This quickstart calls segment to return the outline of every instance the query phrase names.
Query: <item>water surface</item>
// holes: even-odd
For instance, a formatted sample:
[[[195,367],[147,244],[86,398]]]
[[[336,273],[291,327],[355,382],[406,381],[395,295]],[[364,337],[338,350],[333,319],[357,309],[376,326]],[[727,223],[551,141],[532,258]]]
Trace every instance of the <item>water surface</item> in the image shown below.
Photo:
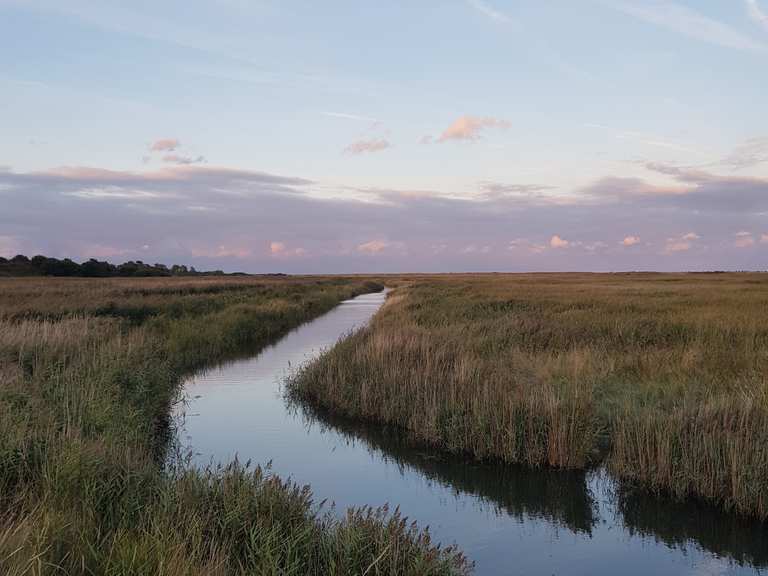
[[[287,404],[282,395],[282,381],[300,364],[315,357],[352,330],[365,324],[384,302],[385,294],[369,294],[346,301],[329,313],[298,328],[253,358],[231,362],[190,378],[184,385],[184,400],[176,414],[180,446],[190,449],[195,466],[230,462],[235,456],[259,464],[270,462],[274,473],[311,486],[317,500],[329,499],[340,512],[350,506],[391,504],[422,525],[428,525],[434,538],[446,544],[455,543],[476,563],[476,573],[482,575],[726,575],[768,573],[768,526],[748,521],[693,503],[679,503],[631,491],[614,482],[603,470],[572,472],[534,471],[519,467],[468,463],[462,459],[444,458],[403,444],[396,435]]]

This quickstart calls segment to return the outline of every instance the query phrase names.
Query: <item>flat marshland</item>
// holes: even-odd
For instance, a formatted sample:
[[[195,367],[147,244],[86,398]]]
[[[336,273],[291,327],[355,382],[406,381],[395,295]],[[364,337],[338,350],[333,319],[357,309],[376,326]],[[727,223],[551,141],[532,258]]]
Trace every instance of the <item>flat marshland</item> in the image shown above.
[[[604,462],[612,473],[636,486],[676,497],[707,500],[733,512],[768,519],[768,275],[756,273],[710,274],[579,274],[467,275],[423,277],[397,287],[372,323],[308,366],[288,384],[290,397],[331,413],[400,430],[411,442],[474,458],[573,469]]]
[[[214,362],[258,351],[301,323],[326,312],[343,299],[382,288],[364,279],[322,278],[217,278],[107,279],[0,279],[0,565],[3,575],[98,575],[319,574],[463,574],[470,568],[460,552],[433,545],[428,534],[386,509],[356,509],[339,518],[320,509],[309,491],[260,469],[237,464],[205,470],[164,466],[169,413],[183,375]]]

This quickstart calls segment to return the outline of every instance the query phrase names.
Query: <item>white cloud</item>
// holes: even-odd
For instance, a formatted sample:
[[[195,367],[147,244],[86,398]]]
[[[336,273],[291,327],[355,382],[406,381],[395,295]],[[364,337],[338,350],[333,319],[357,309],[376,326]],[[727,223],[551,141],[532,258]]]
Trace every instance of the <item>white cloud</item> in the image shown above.
[[[90,199],[117,199],[136,200],[153,199],[163,197],[169,197],[172,195],[137,189],[131,189],[118,186],[104,186],[102,187],[90,187],[71,192],[65,193],[65,195]]]
[[[623,245],[628,247],[636,245],[640,243],[640,237],[632,235],[630,236],[626,236],[622,241]]]

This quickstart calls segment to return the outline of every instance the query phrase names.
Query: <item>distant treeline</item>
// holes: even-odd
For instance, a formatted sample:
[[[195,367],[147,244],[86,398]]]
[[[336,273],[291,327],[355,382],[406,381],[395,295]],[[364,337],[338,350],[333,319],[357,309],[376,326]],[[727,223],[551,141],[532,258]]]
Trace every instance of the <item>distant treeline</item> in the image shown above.
[[[223,271],[219,270],[211,271],[198,271],[193,267],[182,265],[147,264],[141,261],[130,261],[116,265],[108,262],[91,259],[82,263],[78,263],[68,258],[60,259],[37,255],[31,258],[23,255],[17,255],[9,259],[0,257],[0,276],[45,276],[74,277],[142,277],[165,276],[201,276],[224,275]]]

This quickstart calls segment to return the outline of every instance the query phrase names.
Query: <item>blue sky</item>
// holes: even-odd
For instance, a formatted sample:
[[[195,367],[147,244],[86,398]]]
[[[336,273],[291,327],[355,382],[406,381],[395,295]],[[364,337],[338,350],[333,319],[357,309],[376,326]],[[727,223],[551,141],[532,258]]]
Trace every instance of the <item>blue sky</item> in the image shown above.
[[[601,0],[392,2],[186,1],[0,0],[0,203],[0,255],[40,252],[52,255],[187,263],[230,270],[295,272],[768,268],[768,2],[757,0]]]

